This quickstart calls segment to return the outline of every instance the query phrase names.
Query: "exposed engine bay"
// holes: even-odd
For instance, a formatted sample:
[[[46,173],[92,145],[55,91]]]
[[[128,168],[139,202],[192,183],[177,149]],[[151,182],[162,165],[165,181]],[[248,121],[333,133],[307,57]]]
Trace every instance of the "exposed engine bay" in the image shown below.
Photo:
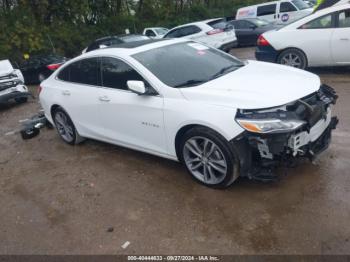
[[[322,85],[319,91],[292,103],[276,108],[260,110],[240,110],[237,114],[236,119],[239,124],[247,130],[238,138],[233,141],[240,154],[246,154],[247,161],[241,162],[241,175],[253,178],[261,173],[272,173],[272,168],[283,165],[288,166],[293,164],[296,159],[303,157],[312,160],[318,155],[328,148],[331,140],[331,133],[336,127],[338,123],[338,117],[332,117],[332,108],[336,103],[338,97],[333,89],[326,85]]]

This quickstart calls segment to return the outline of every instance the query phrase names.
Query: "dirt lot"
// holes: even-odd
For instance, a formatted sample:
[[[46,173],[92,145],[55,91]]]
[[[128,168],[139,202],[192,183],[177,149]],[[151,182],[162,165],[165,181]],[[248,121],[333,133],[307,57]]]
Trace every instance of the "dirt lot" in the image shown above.
[[[53,130],[45,130],[36,138],[23,142],[18,134],[10,133],[19,127],[19,120],[29,117],[39,109],[38,100],[31,100],[28,104],[1,106],[0,114],[0,254],[202,254],[339,254],[350,253],[350,83],[350,68],[313,70],[322,77],[323,81],[336,89],[340,97],[336,110],[341,122],[335,132],[331,148],[314,164],[306,163],[294,169],[280,170],[281,175],[286,175],[280,182],[264,184],[241,179],[229,189],[222,191],[212,190],[195,183],[180,164],[149,155],[94,141],[87,141],[81,145],[73,147],[64,144]],[[235,49],[233,53],[242,58],[253,58],[253,49]],[[131,243],[124,250],[122,246],[127,240]]]

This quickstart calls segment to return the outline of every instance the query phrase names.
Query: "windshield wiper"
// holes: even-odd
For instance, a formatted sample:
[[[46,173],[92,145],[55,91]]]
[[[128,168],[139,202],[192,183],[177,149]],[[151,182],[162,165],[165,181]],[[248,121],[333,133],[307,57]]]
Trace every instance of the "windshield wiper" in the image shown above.
[[[175,88],[186,87],[190,87],[199,85],[204,83],[208,81],[209,80],[199,79],[193,79],[189,80],[185,82],[174,86]]]
[[[226,74],[227,73],[231,72],[245,65],[231,65],[223,68],[218,72],[212,76],[210,80],[212,80],[220,77]]]

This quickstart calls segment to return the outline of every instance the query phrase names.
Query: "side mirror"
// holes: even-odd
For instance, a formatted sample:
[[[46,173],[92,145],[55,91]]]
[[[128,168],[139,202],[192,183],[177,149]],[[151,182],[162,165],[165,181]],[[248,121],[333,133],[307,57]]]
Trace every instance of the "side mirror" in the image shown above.
[[[252,25],[248,27],[251,29],[254,30],[258,27],[256,25]]]
[[[127,81],[127,85],[129,89],[130,90],[135,93],[139,95],[145,95],[146,93],[146,89],[145,85],[143,81]]]

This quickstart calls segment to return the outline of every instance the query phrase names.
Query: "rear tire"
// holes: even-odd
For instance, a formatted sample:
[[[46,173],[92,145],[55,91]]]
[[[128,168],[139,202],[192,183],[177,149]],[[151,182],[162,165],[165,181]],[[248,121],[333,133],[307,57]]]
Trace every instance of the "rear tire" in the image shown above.
[[[305,54],[300,50],[293,48],[285,50],[278,56],[277,61],[277,63],[284,65],[289,66],[300,69],[306,69],[308,65],[307,64],[307,58]]]
[[[55,124],[56,129],[62,140],[68,144],[73,145],[77,144],[83,141],[84,139],[78,134],[76,129],[71,119],[67,113],[60,107],[55,109],[52,115],[53,115],[53,120]]]
[[[216,132],[208,128],[202,127],[197,127],[190,130],[185,133],[179,146],[179,157],[182,163],[186,166],[187,170],[196,181],[209,187],[221,189],[226,188],[232,184],[239,176],[239,159],[235,151],[226,139]]]

